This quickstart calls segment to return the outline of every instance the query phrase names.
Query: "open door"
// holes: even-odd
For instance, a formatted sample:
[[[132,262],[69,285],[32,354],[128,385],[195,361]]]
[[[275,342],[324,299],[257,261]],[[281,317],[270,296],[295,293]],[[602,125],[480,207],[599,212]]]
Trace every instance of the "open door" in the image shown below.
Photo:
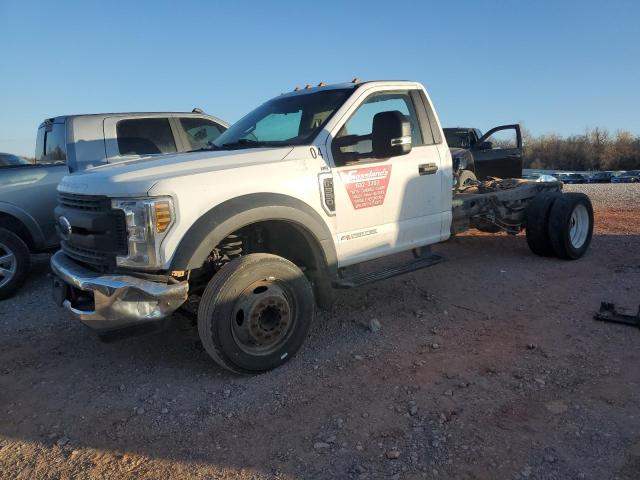
[[[519,124],[498,126],[493,128],[483,135],[470,149],[473,155],[475,174],[480,181],[488,177],[511,178],[522,178],[522,138]]]

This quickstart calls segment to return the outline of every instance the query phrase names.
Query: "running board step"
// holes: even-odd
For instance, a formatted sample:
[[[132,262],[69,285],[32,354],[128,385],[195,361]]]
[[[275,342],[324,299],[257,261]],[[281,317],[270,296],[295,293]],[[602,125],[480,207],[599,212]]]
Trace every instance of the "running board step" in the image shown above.
[[[445,260],[442,256],[432,254],[431,256],[418,258],[411,262],[391,267],[383,270],[353,275],[333,282],[333,287],[337,289],[346,289],[358,287],[381,280],[391,278],[403,274],[411,272],[437,264]]]

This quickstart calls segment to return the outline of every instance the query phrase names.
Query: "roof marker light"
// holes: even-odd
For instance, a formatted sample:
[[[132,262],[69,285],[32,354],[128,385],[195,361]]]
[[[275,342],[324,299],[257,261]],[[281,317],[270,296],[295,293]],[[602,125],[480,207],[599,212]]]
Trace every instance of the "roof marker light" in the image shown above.
[[[321,87],[328,85],[326,83],[321,81],[321,82],[316,86]]]
[[[307,89],[308,89],[312,88],[310,84],[306,84],[304,88]]]
[[[351,81],[351,83],[360,83],[360,80],[356,77],[354,77]]]

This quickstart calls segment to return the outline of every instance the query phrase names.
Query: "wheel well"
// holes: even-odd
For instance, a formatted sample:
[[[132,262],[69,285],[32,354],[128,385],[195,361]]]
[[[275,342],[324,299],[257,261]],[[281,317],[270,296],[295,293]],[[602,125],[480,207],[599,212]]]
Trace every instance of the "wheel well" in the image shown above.
[[[333,302],[333,296],[330,277],[330,269],[319,241],[307,230],[302,226],[288,220],[267,220],[249,224],[231,233],[214,248],[204,266],[191,272],[191,279],[195,284],[193,289],[194,293],[203,288],[202,280],[206,283],[212,274],[225,263],[239,256],[254,253],[268,253],[282,257],[290,261],[299,267],[311,282],[316,296],[316,301],[321,308],[329,309]]]
[[[6,213],[0,212],[0,228],[4,228],[10,231],[15,234],[23,240],[30,250],[30,251],[34,251],[35,247],[35,243],[27,227],[18,219],[13,216]]]
[[[269,253],[283,257],[295,264],[308,274],[323,268],[326,263],[320,246],[310,233],[294,223],[283,220],[268,220],[254,223],[244,227],[233,233],[240,236],[243,240],[243,254],[254,253]]]

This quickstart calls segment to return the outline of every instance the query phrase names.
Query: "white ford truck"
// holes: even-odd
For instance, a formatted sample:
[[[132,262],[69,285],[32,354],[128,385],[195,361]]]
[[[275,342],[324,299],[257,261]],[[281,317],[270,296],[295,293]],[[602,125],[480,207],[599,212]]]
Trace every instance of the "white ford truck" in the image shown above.
[[[494,179],[477,183],[454,193],[451,156],[430,98],[421,84],[407,81],[354,82],[344,84],[309,86],[271,99],[244,117],[201,151],[106,165],[65,177],[58,187],[59,202],[55,212],[62,249],[52,257],[55,298],[77,318],[104,336],[137,333],[161,325],[179,308],[196,315],[200,338],[209,355],[222,366],[238,373],[257,373],[279,366],[298,351],[314,318],[315,306],[330,307],[334,288],[350,288],[435,264],[442,259],[430,253],[429,247],[469,228],[517,233],[526,228],[528,245],[535,254],[572,259],[580,258],[589,246],[594,221],[590,200],[582,194],[562,194],[560,182],[530,182],[518,179]],[[414,251],[412,261],[372,271],[359,268],[365,262],[404,251]]]

